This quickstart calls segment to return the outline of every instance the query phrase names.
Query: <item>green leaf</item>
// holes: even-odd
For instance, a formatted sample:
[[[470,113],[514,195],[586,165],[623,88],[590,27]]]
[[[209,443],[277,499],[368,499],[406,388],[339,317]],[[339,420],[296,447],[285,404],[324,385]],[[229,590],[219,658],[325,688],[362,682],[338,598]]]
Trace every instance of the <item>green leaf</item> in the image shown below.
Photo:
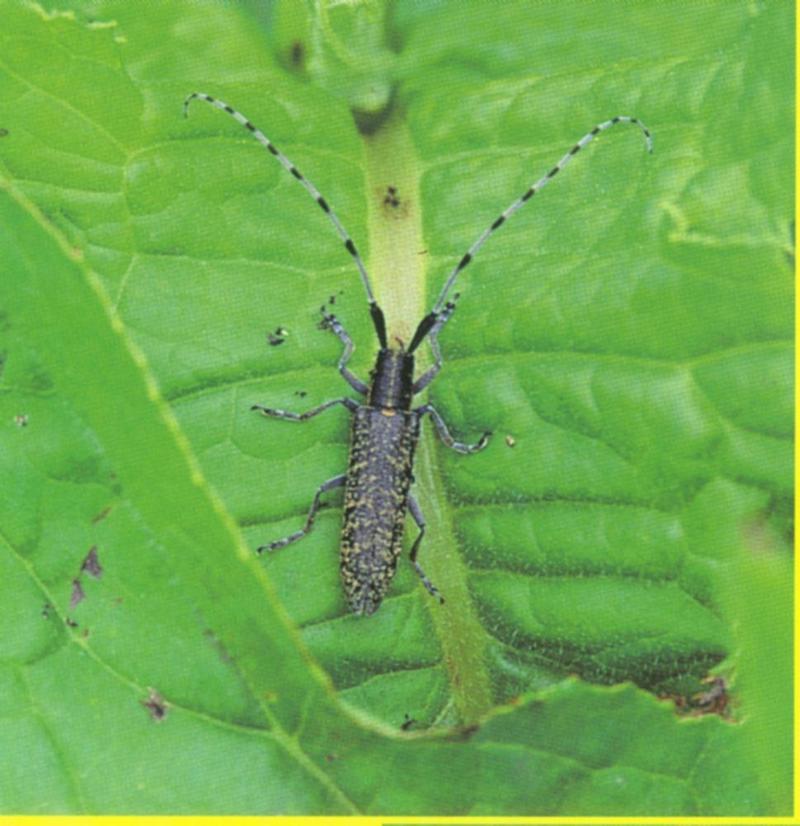
[[[633,4],[507,4],[472,3],[331,9],[326,21],[281,4],[266,13],[275,60],[253,20],[234,7],[163,3],[143,16],[129,3],[82,4],[78,16],[5,1],[0,42],[0,300],[3,626],[0,749],[0,810],[21,812],[151,812],[543,814],[762,814],[788,811],[790,796],[768,776],[789,777],[790,744],[764,748],[774,696],[759,678],[758,639],[770,636],[770,656],[789,674],[789,610],[759,611],[770,582],[781,579],[791,510],[791,209],[791,21],[788,6]],[[479,456],[454,456],[425,425],[414,475],[428,526],[419,561],[448,600],[440,608],[404,561],[381,610],[368,620],[349,615],[337,578],[338,506],[322,512],[304,541],[261,560],[252,548],[298,529],[318,485],[345,468],[349,422],[343,409],[298,425],[258,417],[253,402],[300,411],[349,391],[335,371],[340,342],[317,328],[319,305],[330,300],[358,346],[352,369],[367,376],[375,341],[356,271],[321,211],[245,129],[198,101],[184,122],[180,102],[194,89],[218,96],[248,115],[326,195],[364,255],[393,336],[408,339],[469,243],[595,123],[620,113],[639,116],[656,134],[652,158],[634,128],[621,125],[601,137],[490,241],[458,281],[459,309],[441,336],[445,367],[428,394],[458,438],[495,437]],[[701,713],[711,673],[730,698],[726,713],[680,719],[667,696]],[[778,560],[765,574],[740,562],[754,524]],[[267,336],[281,326],[289,332],[282,346],[268,346]],[[103,570],[98,579],[83,564],[92,548]],[[734,587],[746,575],[763,583],[751,593]],[[291,63],[298,36],[310,61]]]

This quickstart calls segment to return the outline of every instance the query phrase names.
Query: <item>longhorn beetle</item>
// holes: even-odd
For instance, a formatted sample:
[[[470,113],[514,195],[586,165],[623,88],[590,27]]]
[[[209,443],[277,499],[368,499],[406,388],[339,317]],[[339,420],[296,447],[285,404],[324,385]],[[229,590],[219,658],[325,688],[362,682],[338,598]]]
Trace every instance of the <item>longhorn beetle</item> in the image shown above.
[[[368,399],[363,404],[346,397],[331,400],[300,414],[255,404],[250,408],[268,416],[301,423],[336,405],[344,405],[352,415],[349,462],[346,473],[329,479],[318,488],[303,527],[291,534],[258,548],[258,552],[277,550],[304,537],[312,528],[322,494],[344,485],[344,511],[340,555],[340,571],[349,607],[358,615],[370,615],[377,610],[391,583],[401,551],[406,514],[408,510],[420,530],[410,549],[410,559],[429,594],[445,601],[416,560],[426,524],[420,506],[410,492],[413,475],[413,462],[423,416],[429,415],[443,443],[460,454],[472,454],[484,448],[491,434],[486,431],[474,445],[455,441],[441,416],[429,402],[412,408],[412,398],[427,387],[443,367],[438,335],[453,313],[458,295],[446,300],[460,272],[469,264],[491,234],[557,175],[582,148],[604,131],[619,123],[632,123],[641,129],[649,152],[653,151],[650,131],[636,117],[618,116],[599,124],[585,135],[541,178],[508,207],[474,241],[447,278],[431,311],[420,321],[407,348],[399,339],[396,346],[388,343],[384,315],[374,297],[365,265],[353,242],[334,211],[312,183],[251,121],[226,103],[207,94],[195,91],[184,100],[184,116],[193,100],[200,99],[233,117],[304,187],[328,217],[356,265],[365,291],[372,321],[380,348],[368,384],[358,378],[346,367],[353,351],[353,342],[335,315],[322,306],[322,326],[332,331],[344,347],[337,370],[354,390]],[[434,357],[434,364],[418,378],[414,378],[415,351],[427,337]]]

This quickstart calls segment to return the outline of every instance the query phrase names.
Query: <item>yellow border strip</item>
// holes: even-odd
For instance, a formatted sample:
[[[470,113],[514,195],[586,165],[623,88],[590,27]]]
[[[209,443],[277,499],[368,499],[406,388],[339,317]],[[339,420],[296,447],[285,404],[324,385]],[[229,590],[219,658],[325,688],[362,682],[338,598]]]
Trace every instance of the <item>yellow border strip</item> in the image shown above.
[[[791,823],[797,823],[800,809],[800,753],[798,732],[800,731],[800,693],[798,689],[798,676],[800,672],[800,614],[797,603],[800,592],[800,566],[797,559],[797,543],[795,543],[794,566],[794,687],[794,716],[793,720],[794,738],[793,806],[794,816]],[[798,88],[800,88],[800,67],[798,63],[797,45],[800,41],[800,16],[798,16],[798,4],[795,3],[796,28],[795,37],[795,215],[795,227],[800,213],[800,196],[797,185],[797,171],[800,167],[800,144],[797,137],[800,132],[800,121],[798,113]],[[794,445],[795,475],[795,496],[794,519],[796,526],[800,511],[797,498],[798,466],[800,466],[800,456],[797,439],[800,432],[800,396],[797,391],[800,384],[796,357],[795,362],[795,440]],[[800,304],[798,304],[797,273],[795,268],[795,355],[800,339]]]
[[[202,826],[398,826],[645,826],[680,826],[685,823],[694,826],[788,826],[799,823],[798,818],[788,817],[605,817],[601,816],[573,817],[560,816],[544,817],[315,817],[203,816],[12,816],[0,816],[0,826],[11,824],[15,826],[182,826],[187,824]]]

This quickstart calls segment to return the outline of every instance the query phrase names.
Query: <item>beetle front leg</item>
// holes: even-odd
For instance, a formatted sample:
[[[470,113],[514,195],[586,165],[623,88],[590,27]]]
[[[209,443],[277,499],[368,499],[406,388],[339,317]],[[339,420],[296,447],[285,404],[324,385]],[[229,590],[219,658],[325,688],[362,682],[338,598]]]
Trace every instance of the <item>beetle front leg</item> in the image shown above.
[[[337,336],[344,346],[344,350],[338,363],[338,370],[343,377],[355,390],[363,395],[367,394],[369,390],[368,386],[354,375],[346,366],[354,350],[354,346],[350,337],[334,314],[326,312],[324,305],[322,309],[323,320],[321,323],[322,329],[329,329]]]
[[[320,498],[322,494],[334,488],[344,486],[347,477],[343,474],[328,480],[319,487],[316,493],[307,517],[305,525],[299,530],[283,538],[261,546],[257,548],[257,553],[261,554],[265,551],[273,551],[286,546],[300,539],[308,533],[312,528],[316,514],[321,505]]]
[[[457,441],[453,438],[441,416],[431,404],[425,404],[414,410],[420,417],[426,414],[430,415],[433,421],[439,436],[446,446],[462,454],[470,454],[475,453],[483,449],[486,445],[491,434],[491,431],[485,431],[477,443],[473,444],[468,444]]]
[[[265,416],[279,418],[292,421],[305,421],[313,417],[335,405],[340,404],[346,407],[350,412],[354,412],[358,408],[358,404],[350,398],[339,398],[324,403],[310,410],[300,414],[280,409],[275,409],[256,404],[251,406],[251,410],[257,410]]]
[[[428,578],[417,561],[417,556],[420,544],[425,533],[426,525],[421,509],[413,496],[409,495],[408,500],[409,511],[411,514],[420,531],[413,544],[410,553],[410,558],[412,563],[424,586],[432,596],[439,599],[440,603],[446,602],[439,591]]]

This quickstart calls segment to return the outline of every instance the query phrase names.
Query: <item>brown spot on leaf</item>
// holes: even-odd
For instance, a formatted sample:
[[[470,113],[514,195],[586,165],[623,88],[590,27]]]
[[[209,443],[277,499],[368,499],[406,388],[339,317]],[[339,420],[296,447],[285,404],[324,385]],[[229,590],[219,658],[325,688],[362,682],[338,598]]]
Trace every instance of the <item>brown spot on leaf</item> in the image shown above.
[[[152,719],[156,722],[162,722],[166,717],[168,713],[169,705],[158,692],[150,687],[148,698],[140,701],[141,705],[145,707],[149,712]]]
[[[72,588],[69,606],[70,610],[74,610],[85,598],[85,593],[79,579],[77,578],[72,580]]]
[[[81,572],[85,572],[97,579],[101,578],[103,571],[103,569],[99,561],[97,550],[97,546],[92,546],[83,562],[81,566]]]

